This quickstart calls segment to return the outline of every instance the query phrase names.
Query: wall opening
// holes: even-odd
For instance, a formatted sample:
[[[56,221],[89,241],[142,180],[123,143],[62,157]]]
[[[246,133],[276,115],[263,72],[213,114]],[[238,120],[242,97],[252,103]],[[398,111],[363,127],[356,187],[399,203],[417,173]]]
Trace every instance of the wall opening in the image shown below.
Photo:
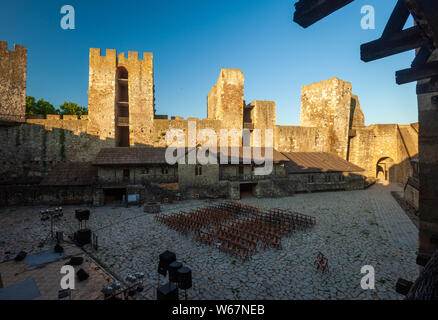
[[[258,183],[241,183],[240,186],[240,198],[243,198],[254,197],[254,190],[257,184]]]
[[[379,159],[376,165],[376,178],[380,181],[388,181],[386,182],[396,181],[394,162],[393,158],[388,157],[384,157],[380,159]]]
[[[118,141],[117,147],[128,147],[130,146],[129,141],[129,127],[119,127],[118,130],[118,137],[117,141]]]
[[[122,204],[125,199],[126,195],[126,189],[124,188],[108,188],[103,190],[104,192],[104,204]]]
[[[128,70],[125,67],[118,67],[116,74],[116,135],[115,139],[117,147],[130,147],[129,126],[130,121],[129,102]]]
[[[130,180],[130,170],[128,169],[124,169],[123,172],[123,181],[125,182],[129,182]]]

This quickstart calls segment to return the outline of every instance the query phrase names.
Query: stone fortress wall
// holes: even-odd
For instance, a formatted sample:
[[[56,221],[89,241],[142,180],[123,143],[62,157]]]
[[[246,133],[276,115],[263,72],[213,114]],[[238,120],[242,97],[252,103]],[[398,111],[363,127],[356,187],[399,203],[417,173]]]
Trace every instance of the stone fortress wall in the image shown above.
[[[117,54],[116,50],[106,50],[104,57],[99,49],[90,49],[89,88],[89,115],[84,117],[48,115],[44,117],[28,116],[23,124],[0,125],[1,180],[13,182],[29,181],[46,175],[55,164],[65,161],[93,161],[101,148],[120,146],[143,147],[166,146],[165,136],[167,129],[180,129],[187,133],[189,120],[196,121],[197,131],[206,128],[213,129],[219,138],[221,129],[246,129],[253,133],[255,129],[272,129],[274,134],[274,146],[278,151],[293,152],[331,152],[365,169],[368,176],[376,177],[380,161],[385,164],[390,180],[404,183],[411,174],[410,159],[418,154],[418,124],[406,125],[373,125],[365,127],[364,116],[357,96],[353,94],[351,83],[335,78],[302,87],[300,126],[276,126],[276,102],[255,100],[247,105],[244,100],[244,77],[242,71],[235,69],[222,69],[217,82],[212,88],[207,98],[207,119],[202,119],[160,116],[155,114],[153,72],[153,55],[145,52],[140,60],[137,52],[129,52],[127,58],[123,53]],[[26,47],[15,46],[15,53],[8,50],[2,41],[0,52],[0,108],[5,109],[0,114],[12,114],[25,118],[26,62]],[[0,120],[8,121],[7,116],[0,116]],[[388,162],[392,163],[389,169]]]

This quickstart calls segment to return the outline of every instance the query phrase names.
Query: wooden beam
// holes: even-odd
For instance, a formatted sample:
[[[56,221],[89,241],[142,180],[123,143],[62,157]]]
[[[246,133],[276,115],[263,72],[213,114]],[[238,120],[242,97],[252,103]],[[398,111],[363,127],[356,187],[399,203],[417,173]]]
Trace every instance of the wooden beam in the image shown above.
[[[390,17],[388,22],[382,35],[382,39],[383,38],[390,36],[403,30],[404,25],[405,25],[410,13],[407,6],[406,5],[404,0],[398,0],[398,1]]]
[[[435,48],[438,48],[438,0],[404,0],[409,10],[412,14],[417,24],[422,27],[425,32],[429,38],[433,40]]]
[[[308,27],[320,20],[324,18],[343,7],[354,1],[355,0],[299,0],[295,5],[295,11],[293,21],[295,22],[304,28]]]
[[[428,47],[422,47],[418,52],[416,55],[416,56],[411,65],[411,67],[417,67],[426,63],[430,57],[432,53],[432,50]]]
[[[429,44],[429,39],[424,38],[422,30],[417,26],[405,30],[387,37],[388,38],[383,38],[361,45],[361,58],[364,62],[368,62],[414,49],[425,46]]]
[[[438,76],[438,61],[433,61],[415,68],[412,68],[399,71],[396,72],[396,84],[403,84],[412,82],[426,79],[431,78]]]

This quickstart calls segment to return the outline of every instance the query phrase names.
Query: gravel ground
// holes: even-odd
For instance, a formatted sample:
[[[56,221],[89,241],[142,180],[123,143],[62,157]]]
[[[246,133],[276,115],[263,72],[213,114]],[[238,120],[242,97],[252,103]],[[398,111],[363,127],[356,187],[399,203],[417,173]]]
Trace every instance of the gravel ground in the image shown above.
[[[178,260],[190,267],[193,273],[193,288],[187,291],[190,299],[403,299],[394,289],[398,277],[413,280],[418,276],[418,269],[415,263],[418,231],[391,195],[391,191],[401,191],[401,186],[377,184],[368,189],[356,191],[298,194],[292,197],[269,199],[246,198],[242,201],[267,208],[276,207],[290,209],[317,217],[317,224],[312,229],[294,232],[288,237],[282,239],[282,249],[261,249],[246,262],[224,253],[213,247],[200,244],[156,222],[153,215],[143,213],[142,207],[105,207],[93,208],[88,226],[98,235],[100,248],[97,252],[89,248],[90,253],[123,280],[129,273],[140,271],[145,273],[147,283],[157,286],[157,266],[159,254],[166,250],[175,251]],[[39,220],[39,210],[47,207],[11,207],[0,209],[0,261],[12,258],[21,250],[32,252],[40,251],[38,244],[49,231],[49,222],[43,223]],[[64,207],[64,216],[56,222],[56,228],[70,234],[79,227],[74,217],[74,206]],[[362,290],[360,283],[362,276],[361,267],[369,264],[375,268],[375,290]],[[208,205],[209,201],[186,201],[162,206],[162,211],[170,213]],[[323,274],[314,269],[313,261],[320,250],[329,260],[329,272]],[[155,296],[151,290],[146,296],[152,300]],[[160,283],[165,283],[162,277]]]

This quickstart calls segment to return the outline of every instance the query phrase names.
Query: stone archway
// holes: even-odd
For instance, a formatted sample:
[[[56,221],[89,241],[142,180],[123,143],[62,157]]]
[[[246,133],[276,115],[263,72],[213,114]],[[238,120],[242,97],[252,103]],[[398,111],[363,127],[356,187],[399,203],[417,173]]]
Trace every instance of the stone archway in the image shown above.
[[[377,161],[376,168],[376,176],[377,180],[382,181],[388,181],[386,182],[392,181],[395,179],[393,169],[394,164],[394,160],[392,158],[388,157],[382,157]]]

